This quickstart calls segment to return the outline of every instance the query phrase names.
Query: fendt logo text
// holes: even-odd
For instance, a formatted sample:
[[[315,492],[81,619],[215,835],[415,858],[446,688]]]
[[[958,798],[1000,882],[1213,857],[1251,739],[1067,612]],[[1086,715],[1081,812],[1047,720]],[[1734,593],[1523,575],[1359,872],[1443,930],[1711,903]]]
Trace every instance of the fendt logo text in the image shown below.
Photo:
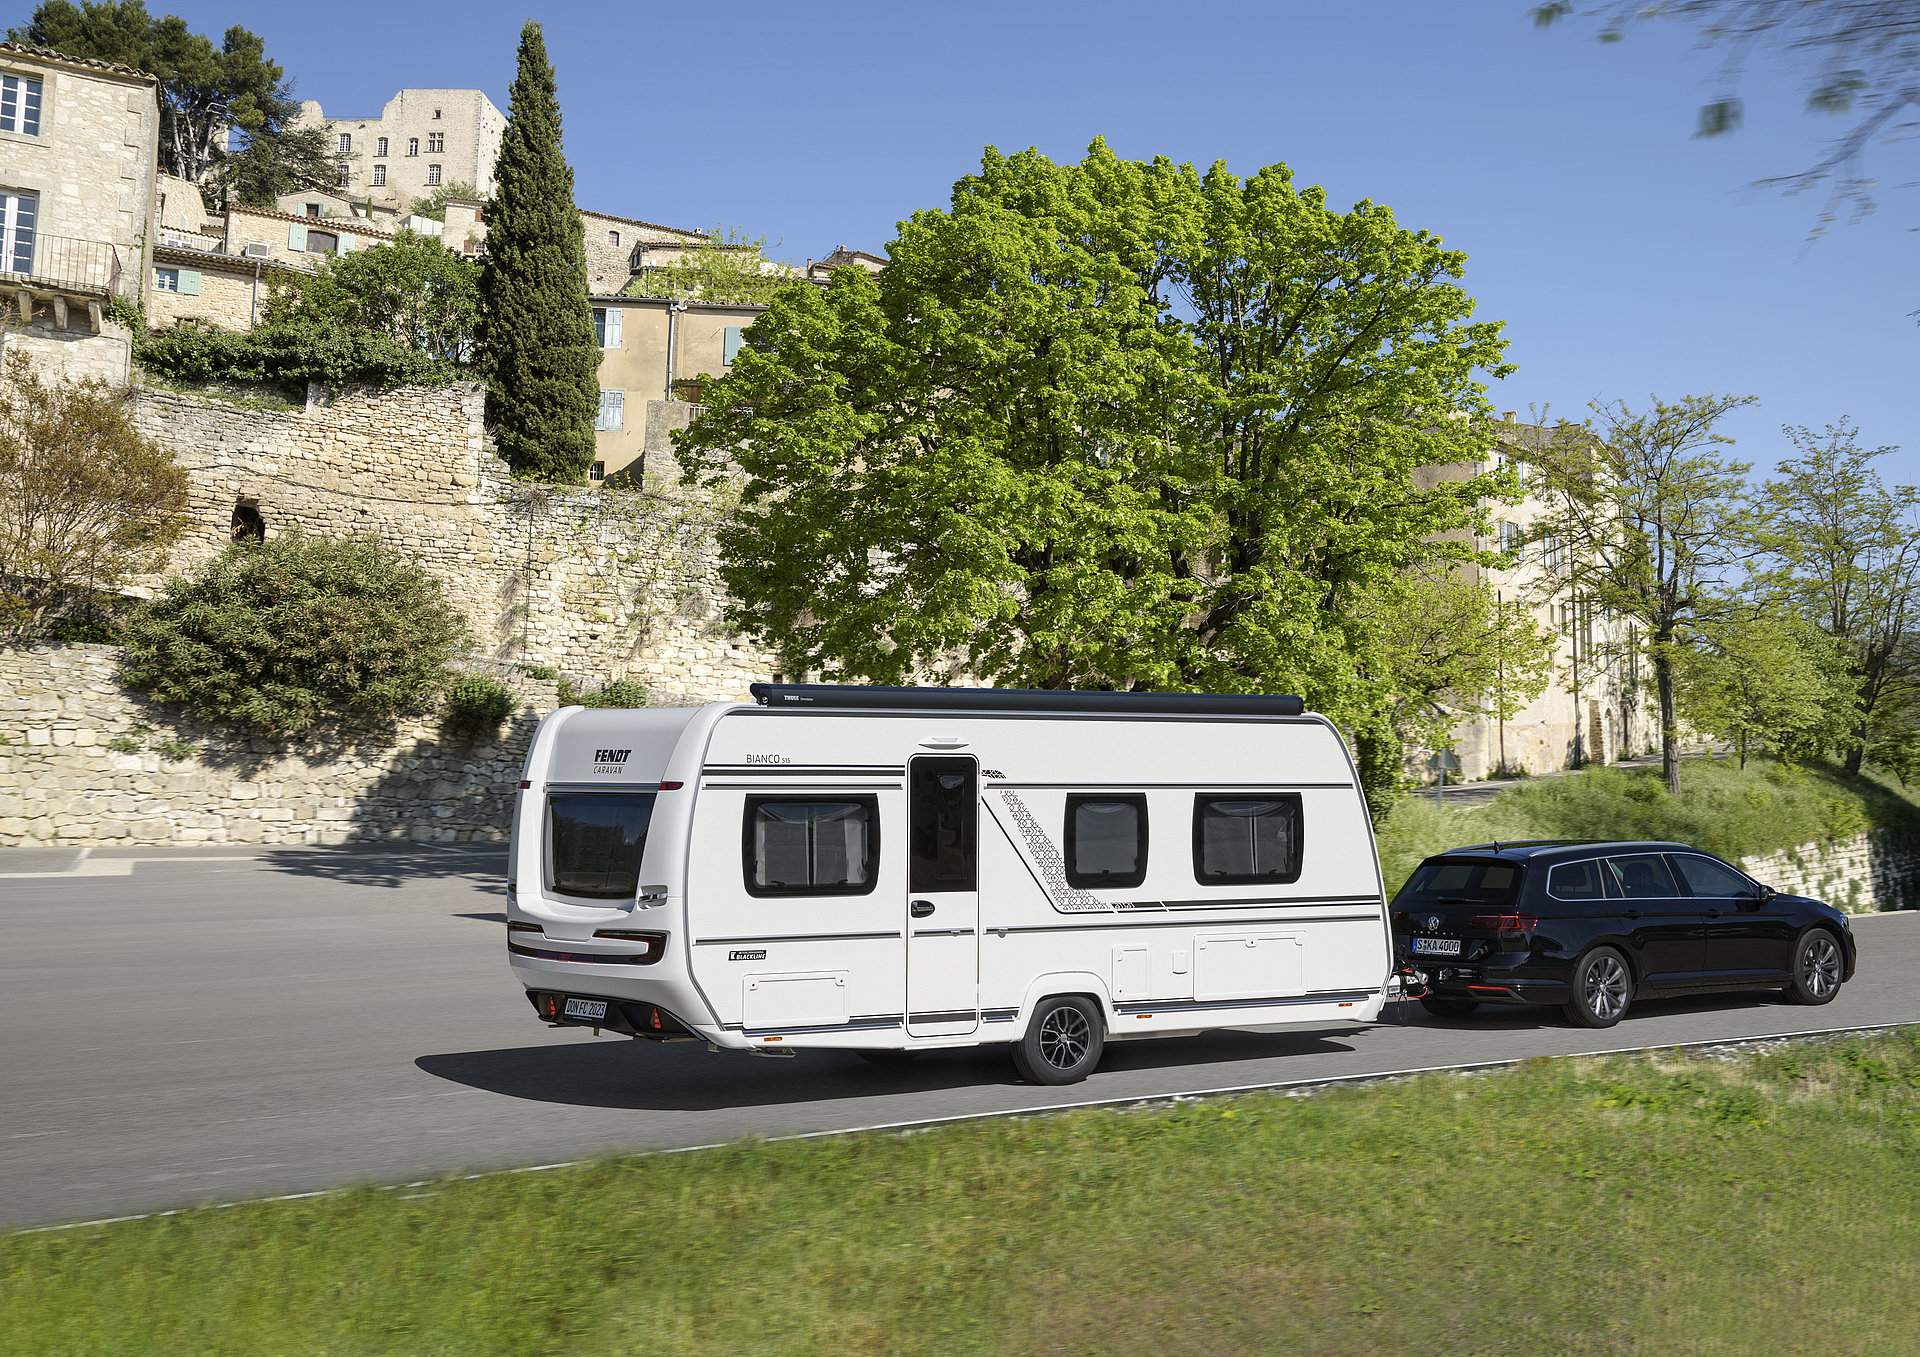
[[[624,771],[622,766],[631,754],[631,749],[597,749],[594,756],[594,773],[618,773]]]

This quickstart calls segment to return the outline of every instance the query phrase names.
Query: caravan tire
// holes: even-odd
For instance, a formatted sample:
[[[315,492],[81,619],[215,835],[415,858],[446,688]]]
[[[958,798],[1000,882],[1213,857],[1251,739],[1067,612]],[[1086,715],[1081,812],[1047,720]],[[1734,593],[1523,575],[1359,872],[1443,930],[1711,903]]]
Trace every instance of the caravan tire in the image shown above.
[[[1024,1036],[1014,1046],[1012,1055],[1016,1071],[1028,1082],[1044,1085],[1063,1085],[1079,1082],[1089,1075],[1100,1062],[1104,1043],[1104,1023],[1098,1007],[1090,1000],[1078,995],[1050,997],[1039,1002]]]

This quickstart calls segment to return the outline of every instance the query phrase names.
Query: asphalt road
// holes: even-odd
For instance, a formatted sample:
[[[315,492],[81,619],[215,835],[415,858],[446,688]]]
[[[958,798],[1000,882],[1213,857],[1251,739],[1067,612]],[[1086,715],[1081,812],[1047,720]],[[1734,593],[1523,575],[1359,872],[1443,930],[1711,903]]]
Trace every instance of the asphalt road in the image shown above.
[[[0,1227],[79,1220],[340,1185],[572,1159],[597,1152],[668,1147],[997,1111],[1485,1061],[1919,1020],[1920,912],[1859,919],[1861,971],[1831,1006],[1805,1010],[1762,994],[1643,1003],[1611,1032],[1573,1030],[1547,1010],[1509,1010],[1443,1022],[1408,1004],[1406,1025],[1330,1025],[1278,1035],[1239,1033],[1117,1044],[1087,1083],[1060,1091],[1017,1084],[1002,1053],[936,1052],[905,1068],[874,1067],[850,1055],[815,1053],[780,1061],[545,1028],[536,1021],[505,965],[497,852],[406,847],[387,851],[316,849],[128,855],[37,850],[0,852],[0,987],[7,1017],[0,1054]]]

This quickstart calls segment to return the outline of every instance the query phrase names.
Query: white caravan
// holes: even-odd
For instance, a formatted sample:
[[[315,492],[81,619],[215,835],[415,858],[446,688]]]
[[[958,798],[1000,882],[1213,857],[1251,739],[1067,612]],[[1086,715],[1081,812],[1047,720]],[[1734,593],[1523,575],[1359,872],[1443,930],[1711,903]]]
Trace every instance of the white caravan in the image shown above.
[[[1393,964],[1379,864],[1354,765],[1335,727],[1288,697],[755,684],[755,704],[632,710],[560,709],[541,722],[519,787],[510,852],[507,937],[511,965],[542,1019],[655,1039],[688,1039],[769,1056],[827,1047],[892,1061],[935,1048],[1005,1043],[1029,1080],[1073,1083],[1095,1068],[1105,1041],[1378,1017]]]

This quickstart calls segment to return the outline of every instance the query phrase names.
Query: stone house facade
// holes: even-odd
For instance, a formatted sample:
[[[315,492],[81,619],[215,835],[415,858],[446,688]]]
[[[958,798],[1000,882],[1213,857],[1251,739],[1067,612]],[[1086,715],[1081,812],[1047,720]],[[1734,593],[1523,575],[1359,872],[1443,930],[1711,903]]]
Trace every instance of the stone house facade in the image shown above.
[[[236,205],[192,236],[164,230],[155,248],[147,323],[157,329],[181,323],[212,324],[245,332],[259,323],[275,274],[312,271],[321,258],[390,243],[394,237],[361,218],[315,218]]]
[[[158,144],[157,86],[153,78],[128,67],[14,43],[0,43],[0,301],[5,307],[0,343],[33,352],[54,371],[124,381],[130,357],[130,335],[106,317],[114,300],[138,303],[144,298],[144,250],[151,237]]]
[[[596,334],[603,350],[598,374],[601,396],[592,479],[612,484],[664,488],[677,480],[678,468],[672,459],[668,432],[686,425],[696,407],[690,402],[697,377],[724,375],[730,368],[745,330],[766,307],[746,304],[721,305],[680,298],[597,296],[592,298]]]
[[[303,101],[299,122],[325,128],[340,171],[339,191],[346,197],[382,204],[406,212],[416,200],[445,184],[469,183],[483,199],[493,193],[495,168],[507,118],[480,90],[403,89],[387,102],[377,117],[328,117],[317,100]]]

